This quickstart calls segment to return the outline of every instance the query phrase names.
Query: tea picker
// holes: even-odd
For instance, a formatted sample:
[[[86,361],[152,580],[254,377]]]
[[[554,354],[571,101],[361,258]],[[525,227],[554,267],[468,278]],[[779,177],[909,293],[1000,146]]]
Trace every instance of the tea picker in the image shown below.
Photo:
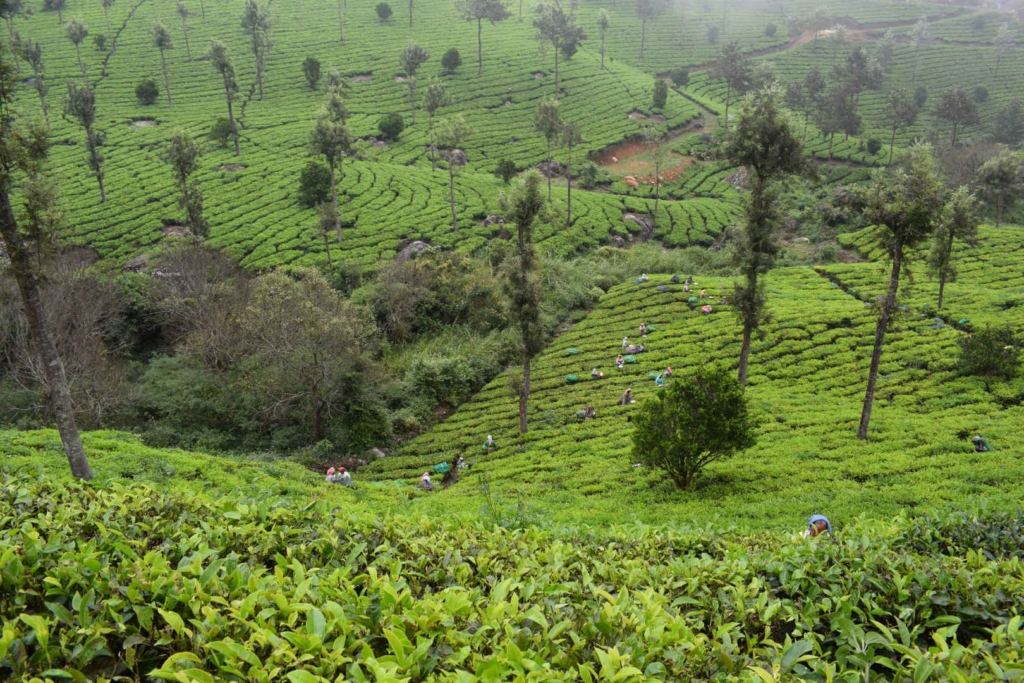
[[[426,491],[433,491],[434,489],[433,483],[432,483],[429,472],[424,472],[417,486],[420,489]]]
[[[974,446],[975,452],[989,452],[993,450],[984,438],[979,434],[978,434],[970,440]]]
[[[826,533],[831,535],[832,529],[830,522],[824,515],[816,514],[809,517],[807,528],[801,535],[805,538],[812,538]]]

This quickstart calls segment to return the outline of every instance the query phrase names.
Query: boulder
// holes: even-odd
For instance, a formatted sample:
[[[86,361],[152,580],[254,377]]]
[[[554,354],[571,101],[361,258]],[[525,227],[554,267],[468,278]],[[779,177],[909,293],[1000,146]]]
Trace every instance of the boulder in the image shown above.
[[[396,257],[396,263],[402,263],[414,257],[422,251],[429,248],[432,246],[423,241],[417,240],[412,242],[402,249]]]
[[[132,272],[136,273],[144,271],[147,267],[149,263],[149,256],[145,254],[142,254],[126,262],[122,268],[123,272]]]

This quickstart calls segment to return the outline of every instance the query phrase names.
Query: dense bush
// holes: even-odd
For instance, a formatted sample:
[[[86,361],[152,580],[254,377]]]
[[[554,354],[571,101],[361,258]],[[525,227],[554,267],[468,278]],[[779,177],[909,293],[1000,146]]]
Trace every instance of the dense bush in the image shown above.
[[[882,147],[882,143],[880,139],[872,137],[867,140],[866,146],[866,150],[869,155],[876,155],[880,151]]]
[[[508,184],[512,178],[514,178],[517,172],[517,168],[515,162],[503,158],[498,164],[495,171],[495,175],[500,178],[501,178],[504,183]]]
[[[311,56],[307,56],[304,61],[302,67],[303,74],[311,90],[316,90],[321,76],[321,64],[318,59]]]
[[[226,118],[218,118],[213,124],[209,132],[209,138],[223,148],[227,146],[229,142],[233,139],[233,132],[231,122]]]
[[[393,12],[389,4],[385,2],[380,2],[375,7],[375,11],[380,21],[385,22],[392,16]]]
[[[459,51],[453,47],[447,50],[442,57],[441,62],[443,68],[445,72],[450,74],[455,72],[462,63],[461,57]]]
[[[389,112],[381,117],[378,121],[378,129],[381,135],[385,140],[396,141],[399,137],[405,126],[403,118],[401,114],[397,112]]]
[[[662,109],[665,107],[667,99],[668,87],[664,80],[660,79],[656,79],[654,85],[652,101],[652,107],[655,109]]]
[[[581,187],[590,189],[596,185],[600,170],[595,163],[589,160],[580,165],[578,173],[578,180]]]
[[[989,99],[989,93],[988,89],[983,86],[978,86],[973,89],[973,100],[978,104],[986,103]]]
[[[964,374],[997,377],[1009,379],[1015,376],[1019,368],[1021,353],[1022,339],[1015,329],[1009,326],[987,326],[971,335],[964,336],[959,343],[960,349],[959,368]]]
[[[777,32],[777,25],[774,23],[768,23],[765,28],[765,35],[769,37],[774,37]]]
[[[135,94],[139,103],[143,105],[153,105],[159,96],[159,91],[156,82],[152,79],[145,79],[138,84],[135,89]]]
[[[927,87],[922,85],[917,87],[914,91],[914,100],[916,105],[919,109],[923,107],[927,101],[929,93]]]
[[[100,51],[105,51],[106,47],[107,38],[105,34],[98,34],[93,34],[93,42],[96,49]]]
[[[670,78],[673,84],[677,87],[685,87],[689,82],[689,70],[684,67],[678,67],[680,68],[673,69],[670,74]]]
[[[709,44],[713,45],[717,42],[719,34],[719,26],[709,26],[707,30],[707,39]]]
[[[330,172],[327,166],[320,161],[310,160],[304,166],[299,179],[298,199],[301,206],[308,208],[313,208],[319,203],[331,200],[331,193]]]

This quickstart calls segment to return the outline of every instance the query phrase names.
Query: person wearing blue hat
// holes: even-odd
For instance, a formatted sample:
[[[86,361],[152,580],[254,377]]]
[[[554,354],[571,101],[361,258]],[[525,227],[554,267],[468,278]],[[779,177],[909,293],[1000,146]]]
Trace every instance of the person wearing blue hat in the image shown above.
[[[802,533],[803,537],[816,537],[824,533],[832,534],[832,528],[830,522],[825,516],[816,514],[811,516],[808,521],[807,529]]]

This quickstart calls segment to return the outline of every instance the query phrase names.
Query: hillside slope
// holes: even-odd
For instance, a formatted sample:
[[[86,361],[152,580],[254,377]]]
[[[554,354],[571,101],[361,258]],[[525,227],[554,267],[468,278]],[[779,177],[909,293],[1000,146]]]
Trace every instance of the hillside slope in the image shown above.
[[[1005,301],[1021,301],[1021,265],[1006,245],[1019,242],[1019,228],[984,228],[980,247],[960,252],[961,280],[947,286],[949,301],[942,325],[933,320],[933,286],[921,273],[905,291],[907,315],[887,338],[869,441],[855,440],[875,323],[874,310],[827,278],[856,283],[859,295],[871,302],[885,278],[878,263],[774,270],[768,277],[769,304],[774,318],[752,350],[748,398],[762,421],[758,445],[739,457],[710,466],[691,491],[678,491],[656,471],[631,467],[629,419],[636,406],[622,407],[615,402],[628,386],[640,402],[656,390],[650,374],[671,365],[677,373],[710,362],[736,363],[741,335],[732,310],[715,302],[709,317],[689,303],[679,284],[669,294],[654,289],[669,279],[661,275],[640,286],[628,282],[611,289],[588,318],[554,342],[534,364],[530,408],[531,432],[518,439],[516,403],[502,375],[442,424],[402,447],[400,456],[377,462],[360,475],[384,479],[402,477],[409,481],[433,464],[460,454],[476,464],[454,488],[417,503],[427,510],[461,509],[481,504],[479,483],[486,480],[502,496],[522,496],[551,519],[667,521],[673,519],[734,521],[758,527],[796,526],[809,514],[822,510],[841,518],[891,515],[903,508],[961,507],[972,501],[1013,507],[1024,489],[1023,386],[960,376],[955,370],[959,319],[1022,323],[1024,310]],[[644,341],[648,349],[621,373],[613,367],[623,336],[635,337],[640,322],[656,326]],[[993,453],[977,454],[956,436],[961,431],[981,431],[996,448]],[[731,290],[731,280],[695,277],[716,298]],[[589,404],[595,407],[598,419],[582,422],[573,413]],[[480,448],[489,432],[501,446],[488,456]],[[604,380],[590,381],[589,372],[594,366],[608,375]],[[565,384],[569,373],[582,378],[578,385]]]

